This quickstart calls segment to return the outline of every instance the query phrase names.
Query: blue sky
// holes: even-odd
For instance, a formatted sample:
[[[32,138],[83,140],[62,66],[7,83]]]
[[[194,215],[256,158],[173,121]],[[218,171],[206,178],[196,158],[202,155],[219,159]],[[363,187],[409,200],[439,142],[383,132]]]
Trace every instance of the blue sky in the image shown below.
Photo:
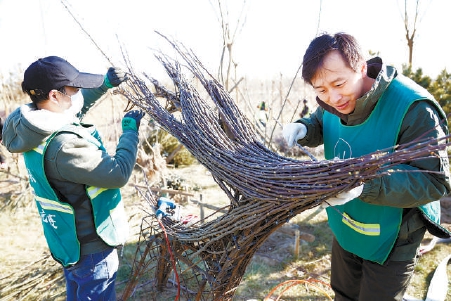
[[[161,37],[155,34],[156,30],[192,49],[209,69],[216,73],[219,62],[222,43],[217,1],[213,0],[127,0],[0,0],[0,72],[4,74],[24,69],[37,58],[50,55],[58,55],[65,58],[82,71],[104,73],[110,64],[91,40],[74,20],[62,3],[65,3],[98,46],[115,65],[124,65],[120,47],[124,48],[136,69],[158,74],[162,69],[153,57],[153,48],[172,54],[171,50]],[[402,16],[404,0],[247,0],[234,41],[234,55],[240,75],[267,77],[277,76],[281,73],[289,77],[294,75],[301,61],[305,49],[318,30],[330,32],[345,31],[356,36],[366,51],[379,52],[384,61],[399,67],[409,59]],[[447,21],[451,7],[451,0],[420,0],[421,5],[414,50],[414,68],[421,67],[425,73],[434,77],[446,67],[451,72],[450,38],[451,22]],[[232,32],[236,29],[237,21],[243,8],[243,0],[222,1],[229,13],[228,18]]]

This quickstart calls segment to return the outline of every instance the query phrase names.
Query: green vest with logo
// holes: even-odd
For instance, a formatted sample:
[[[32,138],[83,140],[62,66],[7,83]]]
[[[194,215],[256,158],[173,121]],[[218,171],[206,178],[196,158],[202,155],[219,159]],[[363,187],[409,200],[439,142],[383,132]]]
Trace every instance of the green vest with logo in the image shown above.
[[[336,157],[343,159],[361,156],[379,150],[393,149],[396,144],[403,119],[410,106],[415,102],[422,99],[428,99],[434,103],[442,118],[446,118],[440,106],[434,101],[432,96],[425,90],[418,89],[411,80],[399,74],[393,81],[378,101],[370,116],[361,124],[350,126],[343,125],[338,116],[325,111],[323,122],[323,128],[325,159],[332,159]],[[397,239],[402,220],[403,208],[373,205],[364,202],[357,198],[345,204],[327,208],[328,222],[337,240],[342,248],[364,259],[383,264],[391,251]],[[440,201],[435,201],[419,207],[426,219],[439,227],[440,219]]]
[[[77,126],[71,125],[60,130],[54,133],[45,141],[34,149],[24,153],[25,162],[29,175],[29,181],[34,191],[36,204],[40,215],[46,240],[53,257],[65,267],[73,265],[79,261],[80,255],[80,243],[77,237],[74,209],[70,204],[60,200],[48,181],[44,169],[44,155],[47,147],[51,140],[58,134],[64,132],[72,132],[94,144],[100,149],[104,149],[103,145],[96,131],[91,135]],[[107,244],[114,247],[125,243],[128,233],[128,224],[121,196],[119,189],[108,189],[90,186],[86,186],[86,193],[92,203],[93,217],[96,231],[100,238]]]

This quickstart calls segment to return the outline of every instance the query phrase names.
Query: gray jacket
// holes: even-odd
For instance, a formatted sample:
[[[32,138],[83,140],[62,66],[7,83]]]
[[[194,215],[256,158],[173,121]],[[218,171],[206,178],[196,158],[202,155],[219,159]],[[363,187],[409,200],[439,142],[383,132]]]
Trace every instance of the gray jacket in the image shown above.
[[[91,143],[73,133],[63,133],[56,136],[50,143],[45,154],[45,160],[44,167],[48,181],[62,201],[66,201],[74,207],[75,211],[77,231],[78,238],[81,242],[81,255],[96,253],[109,247],[96,235],[91,205],[85,191],[86,185],[108,188],[120,188],[127,183],[132,172],[136,160],[138,139],[138,132],[127,129],[120,137],[114,156],[109,154],[104,150],[99,149]],[[68,124],[77,123],[90,133],[95,131],[94,125],[81,124],[78,118],[45,110],[39,110],[31,103],[19,107],[7,117],[4,124],[3,133],[3,143],[10,152],[15,153],[26,152],[36,147],[50,135]],[[85,100],[85,105],[81,112],[85,113],[100,96],[105,92],[107,88],[103,86],[96,89],[82,90]]]

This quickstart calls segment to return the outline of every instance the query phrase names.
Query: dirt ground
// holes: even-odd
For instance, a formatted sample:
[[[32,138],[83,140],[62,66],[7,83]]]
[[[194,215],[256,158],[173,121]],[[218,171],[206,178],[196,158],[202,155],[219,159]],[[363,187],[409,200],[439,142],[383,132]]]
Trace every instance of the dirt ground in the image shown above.
[[[270,269],[275,271],[265,281],[267,289],[273,287],[285,279],[295,278],[304,279],[308,277],[321,279],[327,282],[330,269],[330,259],[326,243],[321,251],[313,251],[312,246],[325,235],[330,235],[330,232],[315,234],[313,224],[317,222],[325,223],[326,218],[323,210],[312,209],[307,212],[303,212],[290,223],[286,224],[268,238],[254,256],[252,264],[265,265]],[[27,266],[42,256],[47,251],[37,213],[33,213],[35,209],[32,205],[21,202],[31,195],[28,187],[18,178],[7,176],[5,172],[0,171],[0,197],[2,208],[0,215],[1,242],[0,247],[0,279]],[[185,188],[192,192],[193,196],[179,200],[182,205],[183,214],[191,214],[198,217],[202,214],[206,216],[214,211],[205,207],[205,213],[200,213],[197,201],[201,199],[213,207],[218,208],[228,204],[228,200],[224,193],[219,189],[208,171],[202,165],[196,165],[188,168],[168,169],[169,173],[175,174],[183,179]],[[131,219],[132,233],[137,233],[143,210],[149,210],[142,204],[134,203],[127,205]],[[451,198],[443,198],[442,203],[442,225],[451,230]],[[427,290],[428,281],[432,277],[431,272],[426,272],[428,278],[420,281],[426,282],[409,289],[409,294],[422,298]],[[305,257],[305,261],[297,262],[294,255],[296,251],[296,233],[299,233],[299,242],[300,254]],[[237,301],[251,300],[253,292],[237,294]],[[134,189],[131,182],[125,189],[124,195],[126,199],[130,199]],[[439,253],[432,266],[428,267],[432,272],[443,254]],[[4,196],[10,196],[8,201]],[[1,284],[0,286],[0,301],[1,297]],[[8,210],[3,206],[9,206]],[[246,291],[251,290],[246,287]]]

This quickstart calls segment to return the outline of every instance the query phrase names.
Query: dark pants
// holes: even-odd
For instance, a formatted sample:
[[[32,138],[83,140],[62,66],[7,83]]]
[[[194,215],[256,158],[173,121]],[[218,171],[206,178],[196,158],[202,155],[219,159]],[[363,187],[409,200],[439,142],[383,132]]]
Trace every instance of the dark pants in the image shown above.
[[[64,273],[66,278],[67,301],[83,301],[87,300],[104,301],[116,301],[115,285],[116,275],[119,263],[116,249],[111,248],[104,251],[93,254],[85,255],[81,256],[80,260],[76,265],[64,269]]]
[[[335,301],[401,301],[411,279],[418,257],[414,257],[412,260],[404,261],[389,261],[382,265],[366,260],[344,250],[334,238],[332,248],[331,277],[331,286],[335,293]]]

